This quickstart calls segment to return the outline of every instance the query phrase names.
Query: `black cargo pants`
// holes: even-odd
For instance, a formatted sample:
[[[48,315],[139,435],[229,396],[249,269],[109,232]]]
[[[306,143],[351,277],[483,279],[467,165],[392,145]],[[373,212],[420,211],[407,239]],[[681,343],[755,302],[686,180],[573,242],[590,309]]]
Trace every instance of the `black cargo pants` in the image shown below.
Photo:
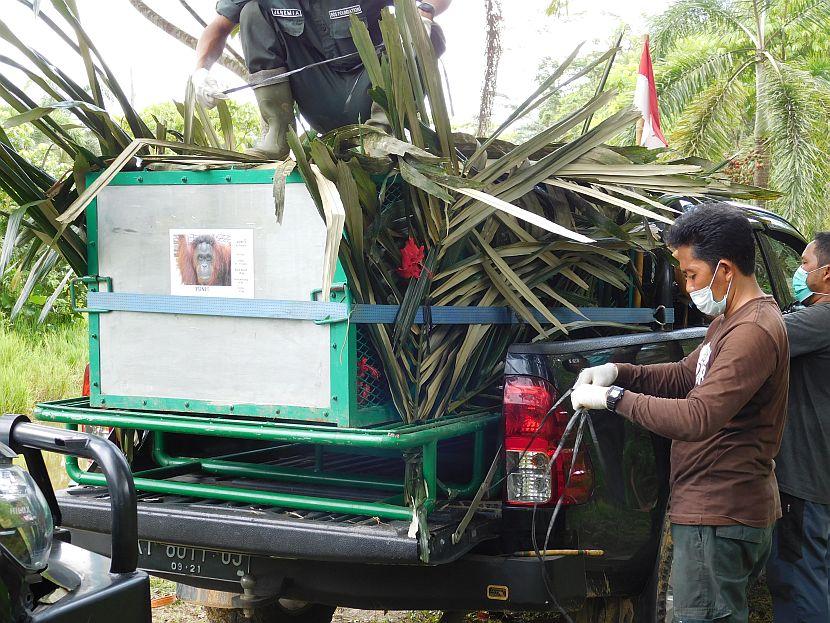
[[[356,56],[335,67],[331,64],[320,66],[292,75],[289,79],[294,98],[303,117],[319,132],[325,132],[344,125],[365,121],[369,118],[372,101],[368,93],[370,82],[368,74]],[[250,73],[265,72],[286,68],[290,71],[321,60],[320,54],[301,37],[306,28],[317,28],[311,19],[303,17],[273,17],[268,8],[260,6],[259,2],[251,1],[243,7],[240,16],[240,32],[244,56]],[[339,19],[337,25],[343,32],[325,33],[325,36],[348,36],[349,19]]]
[[[267,78],[269,72],[285,68],[290,71],[323,60],[322,48],[326,50],[325,59],[357,51],[351,40],[349,16],[330,19],[327,11],[319,10],[320,14],[304,14],[291,3],[250,1],[242,7],[239,19],[242,47],[248,70],[251,74],[262,73],[257,78]],[[368,73],[356,55],[351,58],[302,71],[289,77],[292,93],[302,115],[316,131],[325,132],[345,125],[367,121],[370,117],[372,101],[368,91],[371,85]],[[434,26],[432,40],[437,53],[442,53],[445,46],[440,27]],[[283,4],[287,7],[282,9],[274,7]]]

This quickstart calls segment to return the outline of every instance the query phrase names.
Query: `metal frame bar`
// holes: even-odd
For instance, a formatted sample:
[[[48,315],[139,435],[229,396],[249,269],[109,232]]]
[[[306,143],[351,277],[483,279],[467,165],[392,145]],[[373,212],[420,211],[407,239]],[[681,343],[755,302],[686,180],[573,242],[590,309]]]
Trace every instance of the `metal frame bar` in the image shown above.
[[[167,413],[162,414],[114,409],[99,409],[90,407],[85,398],[39,403],[34,410],[39,420],[85,425],[95,425],[207,436],[231,437],[245,439],[372,448],[403,449],[419,447],[431,442],[455,437],[485,429],[501,419],[499,413],[441,418],[427,423],[407,424],[374,428],[346,428],[312,424],[268,422]]]
[[[326,472],[319,469],[306,470],[247,462],[286,446],[279,446],[214,457],[200,458],[171,456],[166,449],[164,433],[176,433],[316,445],[315,464],[322,467],[322,454],[328,446],[416,453],[417,473],[424,479],[426,495],[421,505],[427,514],[435,508],[440,490],[450,498],[468,496],[478,489],[484,473],[484,432],[501,420],[498,414],[452,417],[419,424],[399,424],[378,428],[341,428],[311,424],[277,423],[171,414],[154,414],[131,411],[92,408],[85,398],[37,404],[34,412],[40,420],[65,423],[73,431],[81,424],[154,431],[153,459],[159,467],[133,473],[137,490],[267,505],[285,506],[302,510],[323,511],[371,516],[387,519],[410,520],[416,510],[406,504],[406,482],[365,477],[341,472]],[[379,502],[279,493],[217,485],[186,483],[165,480],[176,476],[199,472],[220,475],[387,491],[390,495]],[[466,435],[473,435],[472,475],[469,482],[457,486],[441,483],[438,478],[438,441]],[[100,486],[106,483],[100,474],[82,471],[74,457],[67,457],[66,470],[71,479],[80,484]]]

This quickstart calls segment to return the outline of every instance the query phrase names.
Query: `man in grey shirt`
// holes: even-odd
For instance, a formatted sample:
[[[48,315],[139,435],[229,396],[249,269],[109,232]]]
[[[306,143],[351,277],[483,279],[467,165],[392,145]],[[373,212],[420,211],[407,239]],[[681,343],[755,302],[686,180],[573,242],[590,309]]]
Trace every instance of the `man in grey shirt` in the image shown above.
[[[209,73],[210,67],[221,55],[229,35],[238,25],[244,56],[252,85],[267,82],[253,90],[261,113],[262,136],[258,145],[247,152],[264,158],[281,160],[288,156],[287,129],[294,126],[294,103],[314,130],[323,133],[351,123],[370,123],[385,129],[387,119],[368,93],[371,85],[368,73],[356,55],[357,49],[350,33],[350,17],[354,16],[366,24],[371,39],[376,45],[382,42],[379,22],[382,8],[393,4],[393,0],[365,0],[359,3],[348,0],[216,0],[217,16],[205,29],[198,42],[196,50],[196,69],[190,78],[197,100],[210,109],[227,96]],[[432,19],[450,5],[451,0],[433,0],[416,4],[438,55],[444,48],[443,35]],[[315,64],[312,69],[292,74],[287,81],[267,84],[268,79]]]
[[[776,525],[772,550],[767,566],[767,579],[772,594],[775,623],[830,623],[830,270],[830,232],[818,233],[802,254],[802,265],[792,279],[796,298],[808,307],[785,315],[791,359],[788,417],[780,450],[775,461],[783,515]]]

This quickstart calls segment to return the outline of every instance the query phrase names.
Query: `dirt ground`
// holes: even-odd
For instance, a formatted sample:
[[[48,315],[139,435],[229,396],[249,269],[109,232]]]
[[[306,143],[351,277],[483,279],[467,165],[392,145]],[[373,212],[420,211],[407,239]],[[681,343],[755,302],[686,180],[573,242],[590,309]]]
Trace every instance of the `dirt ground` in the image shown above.
[[[334,615],[333,623],[436,623],[441,613],[433,612],[414,612],[410,611],[390,612],[339,608]],[[201,607],[177,600],[171,604],[158,606],[153,608],[153,623],[207,623],[208,620]],[[171,596],[175,596],[175,585],[171,582],[151,577],[151,600],[156,601]]]
[[[437,623],[440,613],[427,611],[421,612],[408,611],[392,612],[359,610],[340,608],[336,611],[333,623]],[[153,623],[208,623],[203,608],[179,601],[153,608]],[[760,581],[750,592],[750,616],[749,623],[772,623],[771,601],[769,593],[764,583]],[[151,578],[151,597],[154,601],[171,596],[175,596],[175,584],[156,578]],[[540,615],[532,617],[521,616],[521,623],[555,623],[559,618],[548,615]],[[486,615],[469,617],[474,620],[487,620]]]

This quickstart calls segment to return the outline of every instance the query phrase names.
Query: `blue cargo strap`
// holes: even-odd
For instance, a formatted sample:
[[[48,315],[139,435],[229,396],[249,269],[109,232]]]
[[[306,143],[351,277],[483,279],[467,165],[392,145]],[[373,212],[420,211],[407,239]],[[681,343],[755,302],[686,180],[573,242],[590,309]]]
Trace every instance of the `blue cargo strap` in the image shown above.
[[[330,302],[160,295],[114,292],[90,292],[86,295],[89,310],[99,312],[118,311],[133,312],[303,320],[328,323],[347,321],[358,324],[394,324],[399,310],[398,305],[375,305],[357,304],[350,307],[344,303]],[[561,323],[570,323],[584,321],[635,324],[671,324],[674,320],[674,309],[585,307],[579,309],[582,315],[565,308],[552,308],[551,311]],[[505,307],[478,307],[430,306],[429,311],[430,323],[434,325],[481,324],[518,324],[524,322],[512,309]],[[424,308],[419,306],[414,320],[415,324],[424,324]],[[534,314],[540,323],[551,323],[534,309]]]

